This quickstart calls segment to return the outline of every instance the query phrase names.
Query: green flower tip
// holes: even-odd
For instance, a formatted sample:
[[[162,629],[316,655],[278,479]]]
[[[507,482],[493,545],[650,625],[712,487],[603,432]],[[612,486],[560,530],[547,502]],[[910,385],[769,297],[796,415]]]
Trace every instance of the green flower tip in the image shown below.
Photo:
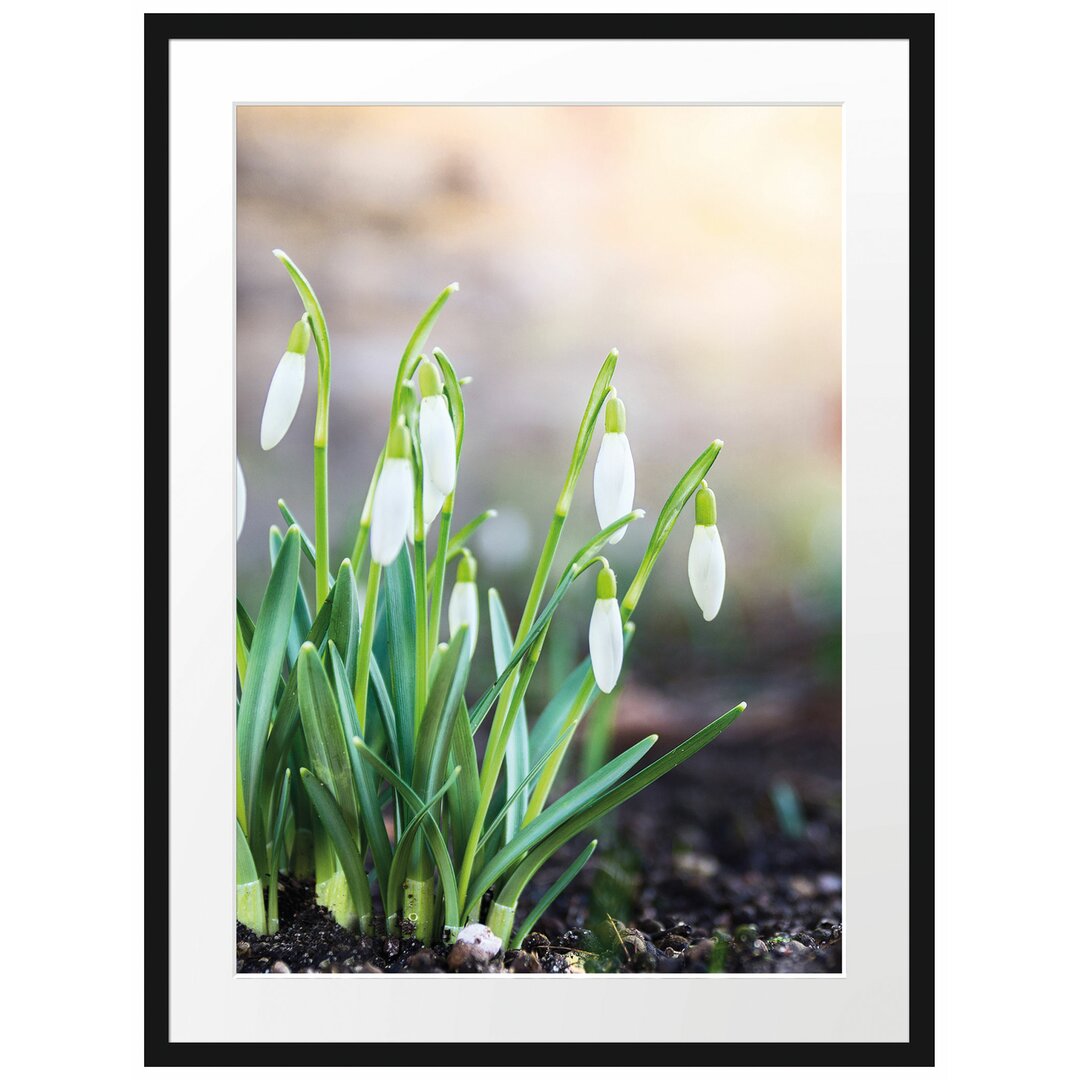
[[[700,526],[715,526],[717,520],[715,495],[703,480],[696,494],[695,505],[695,516],[696,524]]]
[[[443,390],[443,381],[438,367],[426,358],[422,358],[418,371],[418,383],[421,396],[428,397],[441,395]]]
[[[300,774],[302,778],[312,774],[306,767],[300,766]]]
[[[418,401],[417,391],[414,385],[411,381],[406,380],[401,385],[400,398],[399,402],[403,415],[411,415],[415,412]]]
[[[387,452],[387,457],[408,459],[411,451],[411,442],[408,430],[405,424],[404,416],[399,416],[397,423],[392,430],[388,439]]]
[[[288,340],[287,351],[305,356],[311,342],[311,331],[308,319],[306,315],[294,324]]]
[[[711,444],[718,452],[724,448],[724,444],[723,440],[719,439],[714,439]]]
[[[456,580],[461,583],[472,583],[476,582],[477,563],[475,558],[468,549],[463,549],[461,556],[458,563]]]
[[[316,646],[311,641],[305,641],[301,646],[299,650],[300,654],[308,654],[317,652]]]
[[[626,433],[626,412],[624,403],[618,396],[613,386],[607,400],[605,416],[605,432],[610,433]]]
[[[597,576],[596,593],[597,600],[602,600],[615,599],[617,595],[617,585],[615,573],[609,566],[605,566]]]

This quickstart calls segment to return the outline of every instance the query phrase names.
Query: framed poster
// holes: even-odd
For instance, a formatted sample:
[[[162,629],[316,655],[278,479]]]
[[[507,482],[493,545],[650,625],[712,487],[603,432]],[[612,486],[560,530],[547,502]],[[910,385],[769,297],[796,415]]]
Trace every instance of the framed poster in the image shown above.
[[[667,1043],[724,1043],[725,1063],[928,1064],[932,1058],[933,947],[924,928],[912,943],[911,903],[932,885],[932,759],[911,753],[911,680],[932,675],[932,640],[911,630],[928,565],[932,489],[927,432],[932,416],[932,16],[658,16],[620,19],[618,38],[590,38],[572,17],[436,17],[418,28],[393,16],[153,16],[146,17],[148,313],[157,365],[167,324],[169,397],[149,410],[168,432],[169,646],[146,657],[170,682],[168,718],[148,714],[147,813],[169,836],[147,846],[148,887],[168,893],[169,949],[147,948],[147,1063],[303,1064],[380,1062],[408,1042],[410,1060],[440,1062],[440,1043],[593,1044],[598,1063],[666,1061]]]

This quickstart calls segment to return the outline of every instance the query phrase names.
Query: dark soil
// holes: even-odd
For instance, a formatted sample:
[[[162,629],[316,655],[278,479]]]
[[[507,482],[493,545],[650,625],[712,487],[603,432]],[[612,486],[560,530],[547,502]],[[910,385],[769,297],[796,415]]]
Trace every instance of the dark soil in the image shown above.
[[[583,873],[538,924],[521,949],[484,965],[463,950],[380,936],[361,937],[337,925],[324,909],[315,906],[312,885],[283,880],[279,897],[281,930],[263,939],[237,926],[237,972],[660,972],[839,972],[842,968],[840,750],[837,738],[823,731],[777,731],[732,738],[733,731],[632,800],[593,833],[602,843]],[[526,912],[562,870],[551,863],[523,896],[519,911]],[[584,836],[565,853],[568,863],[589,838]]]

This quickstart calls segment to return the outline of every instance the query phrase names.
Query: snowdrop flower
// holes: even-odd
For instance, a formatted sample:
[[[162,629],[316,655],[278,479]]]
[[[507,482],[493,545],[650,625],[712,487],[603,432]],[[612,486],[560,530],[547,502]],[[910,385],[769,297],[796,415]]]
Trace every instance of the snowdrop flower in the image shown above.
[[[469,632],[469,654],[471,659],[475,652],[478,637],[479,621],[478,592],[476,582],[476,560],[466,548],[458,563],[456,582],[451,592],[448,613],[451,638],[463,626],[467,627]]]
[[[606,563],[597,578],[596,597],[589,628],[589,649],[594,677],[598,687],[605,694],[610,693],[618,680],[623,658],[623,627],[617,598],[615,574]]]
[[[246,514],[247,495],[245,478],[240,464],[237,457],[236,466],[235,511],[236,515],[236,539],[238,540],[242,531]]]
[[[412,525],[414,498],[414,485],[409,433],[401,418],[388,439],[386,458],[377,483],[373,500],[370,539],[372,560],[386,567],[395,560]]]
[[[635,470],[633,458],[626,434],[626,414],[624,405],[613,390],[607,401],[605,416],[605,430],[596,461],[594,473],[594,501],[601,530],[631,511],[635,492]],[[622,539],[628,527],[624,526],[611,536],[609,542],[614,545]]]
[[[443,382],[437,366],[425,358],[419,366],[417,379],[421,395],[421,399],[418,424],[421,455],[425,478],[430,478],[431,486],[445,498],[453,491],[456,478],[456,436],[453,422],[450,416],[447,399],[443,392]]]
[[[693,595],[707,622],[714,619],[721,605],[725,586],[726,572],[725,556],[716,525],[716,503],[714,493],[703,480],[695,498],[696,523],[689,551],[688,574]]]
[[[425,470],[423,478],[423,501],[422,510],[425,536],[433,521],[439,516],[445,500],[444,496],[431,482],[428,472]]]
[[[305,356],[311,340],[311,333],[306,317],[295,324],[290,335],[286,350],[283,354],[271,381],[264,408],[261,427],[261,446],[264,451],[268,451],[278,444],[287,432],[294,418],[301,399],[305,378],[306,361]]]

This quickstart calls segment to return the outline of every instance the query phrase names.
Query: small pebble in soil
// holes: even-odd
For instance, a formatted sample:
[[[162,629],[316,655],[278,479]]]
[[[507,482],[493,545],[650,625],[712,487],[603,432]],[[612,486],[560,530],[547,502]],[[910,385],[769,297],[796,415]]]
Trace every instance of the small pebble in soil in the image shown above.
[[[502,950],[503,942],[489,927],[481,923],[472,923],[465,926],[457,935],[456,944],[469,946],[479,956],[486,961],[494,959]]]

